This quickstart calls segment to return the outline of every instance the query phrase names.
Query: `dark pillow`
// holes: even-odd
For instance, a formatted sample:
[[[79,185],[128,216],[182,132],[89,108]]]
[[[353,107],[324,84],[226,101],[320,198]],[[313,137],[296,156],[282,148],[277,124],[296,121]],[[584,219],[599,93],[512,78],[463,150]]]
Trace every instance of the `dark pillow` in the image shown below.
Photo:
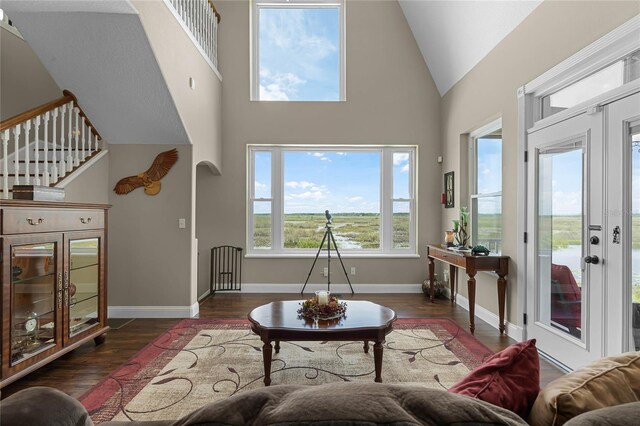
[[[512,411],[521,417],[526,419],[540,390],[539,381],[539,359],[534,339],[511,345],[502,351],[491,356],[482,364],[450,388],[448,391],[482,400]]]

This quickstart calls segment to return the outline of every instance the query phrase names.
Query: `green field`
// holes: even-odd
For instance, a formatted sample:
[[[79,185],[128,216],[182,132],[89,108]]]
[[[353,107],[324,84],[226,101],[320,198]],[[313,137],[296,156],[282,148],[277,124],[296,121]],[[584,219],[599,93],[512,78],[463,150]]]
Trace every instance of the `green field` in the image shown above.
[[[338,248],[345,249],[353,248],[380,249],[380,214],[361,214],[337,213],[333,215],[333,224],[332,228]],[[324,214],[286,214],[284,221],[284,248],[318,248],[324,235],[326,220]],[[254,219],[254,248],[271,247],[271,217],[267,214],[255,214]],[[409,213],[396,213],[393,222],[394,248],[409,248]]]

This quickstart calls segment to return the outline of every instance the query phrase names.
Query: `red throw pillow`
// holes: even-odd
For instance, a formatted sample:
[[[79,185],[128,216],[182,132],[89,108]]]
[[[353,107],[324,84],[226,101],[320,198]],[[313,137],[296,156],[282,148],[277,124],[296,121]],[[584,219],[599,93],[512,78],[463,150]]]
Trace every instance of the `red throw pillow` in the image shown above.
[[[512,345],[486,359],[484,363],[475,369],[448,390],[455,393],[479,399],[509,410],[526,419],[533,405],[540,390],[539,379],[539,358],[535,344],[536,340],[532,339]]]

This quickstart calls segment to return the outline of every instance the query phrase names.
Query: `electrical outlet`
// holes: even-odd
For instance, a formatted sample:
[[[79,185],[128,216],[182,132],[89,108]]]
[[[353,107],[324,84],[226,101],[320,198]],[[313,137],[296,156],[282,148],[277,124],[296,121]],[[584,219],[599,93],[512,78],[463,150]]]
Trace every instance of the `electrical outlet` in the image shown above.
[[[328,267],[324,267],[323,270],[323,276],[326,277],[328,276]]]
[[[184,218],[179,218],[178,223],[179,228],[181,229],[185,229],[186,227],[186,219]]]
[[[351,267],[351,275],[356,275],[356,267]]]

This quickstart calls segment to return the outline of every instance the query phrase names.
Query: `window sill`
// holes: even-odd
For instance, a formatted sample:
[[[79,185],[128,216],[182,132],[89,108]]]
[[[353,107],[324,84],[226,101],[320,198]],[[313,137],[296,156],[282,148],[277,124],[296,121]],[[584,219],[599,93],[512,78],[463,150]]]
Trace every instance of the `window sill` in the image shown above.
[[[378,254],[374,253],[358,254],[350,253],[342,254],[341,252],[341,258],[351,258],[374,259],[386,258],[391,259],[406,259],[421,258],[419,254],[406,253],[398,254]],[[291,253],[279,254],[268,253],[270,254],[251,253],[243,256],[248,259],[254,258],[258,259],[265,258],[274,258],[272,259],[283,258],[294,259],[298,258],[302,259],[315,258],[317,254],[311,253],[305,253],[295,254]],[[319,259],[327,259],[326,255],[321,255]],[[332,259],[338,259],[337,255],[333,253]]]

